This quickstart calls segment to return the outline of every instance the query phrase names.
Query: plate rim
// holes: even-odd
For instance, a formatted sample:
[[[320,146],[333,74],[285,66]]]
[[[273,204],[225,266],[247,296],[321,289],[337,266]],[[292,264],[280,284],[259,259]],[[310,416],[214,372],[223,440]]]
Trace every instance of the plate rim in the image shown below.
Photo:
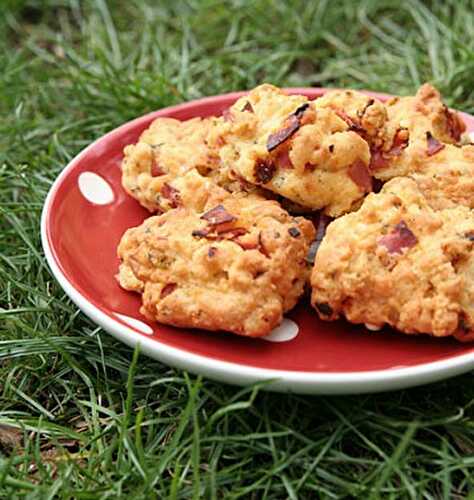
[[[206,376],[211,379],[235,385],[247,385],[264,381],[268,382],[261,388],[272,391],[308,394],[355,394],[393,390],[425,384],[461,374],[474,368],[474,352],[456,355],[445,359],[404,367],[352,372],[334,372],[283,370],[263,368],[221,360],[190,352],[162,343],[158,339],[147,336],[128,326],[124,322],[105,313],[90,301],[70,282],[61,269],[60,260],[54,252],[51,239],[50,210],[53,201],[61,185],[82,158],[100,142],[153,117],[165,116],[169,113],[193,107],[210,101],[225,100],[242,96],[249,91],[240,91],[206,97],[159,109],[131,120],[101,136],[95,140],[70,160],[53,182],[44,201],[41,217],[41,240],[45,257],[53,275],[68,296],[82,312],[114,337],[131,347],[140,344],[141,352],[168,365]],[[317,87],[297,88],[292,87],[284,89],[292,93],[322,93],[330,89]],[[388,99],[391,95],[368,91],[362,91],[371,95]]]

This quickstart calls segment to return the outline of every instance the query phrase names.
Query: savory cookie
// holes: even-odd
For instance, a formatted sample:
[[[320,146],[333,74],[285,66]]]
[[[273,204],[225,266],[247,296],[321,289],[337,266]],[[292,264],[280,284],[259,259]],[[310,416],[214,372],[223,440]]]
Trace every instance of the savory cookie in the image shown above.
[[[317,253],[311,279],[313,304],[322,319],[335,320],[341,315],[355,323],[366,323],[375,329],[387,324],[405,333],[425,333],[440,337],[452,335],[461,340],[474,340],[474,214],[466,206],[435,211],[431,208],[414,180],[407,178],[397,178],[386,183],[381,192],[367,197],[360,209],[331,223]]]
[[[213,206],[216,200],[210,200],[206,212],[202,213],[186,208],[180,208],[147,219],[141,226],[130,229],[125,233],[117,250],[121,261],[118,279],[123,288],[141,293],[143,305],[141,311],[146,317],[159,322],[176,326],[228,331],[241,335],[256,337],[265,335],[281,322],[283,314],[294,306],[303,292],[310,270],[305,260],[310,243],[314,238],[314,228],[310,222],[302,218],[293,218],[281,208],[277,202],[229,195],[218,204]]]
[[[278,88],[266,84],[256,88],[236,102],[225,115],[223,123],[216,129],[218,140],[222,146],[219,153],[225,170],[232,176],[263,187],[309,209],[324,209],[327,214],[337,216],[352,209],[372,188],[371,177],[368,170],[370,158],[369,145],[356,132],[349,130],[351,126],[331,109],[317,106],[303,96],[286,94]]]
[[[177,178],[194,169],[205,175],[217,168],[220,162],[217,151],[208,145],[207,138],[217,119],[204,119],[196,118],[183,122],[170,118],[158,118],[142,133],[137,144],[127,146],[124,150],[125,155],[122,165],[122,184],[126,191],[150,211],[164,212],[177,206],[174,194],[169,188]]]
[[[446,107],[443,103],[439,93],[432,85],[424,84],[418,91],[415,96],[392,98],[385,104],[388,116],[384,132],[384,144],[381,148],[372,150],[371,171],[375,177],[384,181],[397,176],[404,176],[419,169],[430,155],[434,153],[440,144],[459,144],[463,133],[466,127],[460,116]],[[428,155],[423,153],[427,151]]]

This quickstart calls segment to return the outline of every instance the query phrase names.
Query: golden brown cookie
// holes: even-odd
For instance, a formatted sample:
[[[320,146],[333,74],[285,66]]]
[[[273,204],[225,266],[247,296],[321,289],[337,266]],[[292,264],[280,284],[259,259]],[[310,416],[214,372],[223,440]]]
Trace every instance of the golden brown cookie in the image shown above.
[[[296,203],[311,210],[324,209],[329,215],[336,216],[352,209],[371,188],[371,177],[368,170],[370,155],[368,144],[355,132],[350,130],[350,125],[331,109],[319,108],[305,97],[296,95],[290,96],[277,88],[267,84],[256,88],[240,99],[231,107],[217,132],[222,144],[219,154],[229,175],[263,187]]]
[[[174,181],[188,172],[194,169],[205,175],[217,168],[220,162],[217,151],[208,145],[207,137],[211,129],[215,127],[215,119],[204,119],[196,118],[182,122],[171,118],[158,118],[142,133],[137,144],[127,146],[124,151],[125,155],[122,165],[122,184],[127,192],[149,210],[153,212],[163,212],[179,205],[172,188]]]
[[[474,216],[471,210],[465,207],[450,208],[437,211],[433,210],[413,179],[397,178],[386,183],[381,192],[367,197],[360,209],[331,223],[317,253],[311,279],[313,304],[322,319],[333,320],[343,316],[353,323],[365,323],[376,329],[387,324],[405,333],[423,333],[440,337],[452,335],[461,340],[474,340]]]
[[[227,331],[242,335],[256,337],[266,335],[281,322],[283,314],[294,306],[303,292],[310,270],[305,260],[310,243],[314,238],[314,228],[310,222],[302,218],[292,218],[275,201],[263,201],[257,198],[228,195],[217,204],[211,200],[203,214],[184,207],[169,211],[162,215],[148,218],[141,226],[130,229],[124,234],[118,249],[121,264],[118,278],[122,287],[142,294],[142,313],[150,319],[175,326]]]

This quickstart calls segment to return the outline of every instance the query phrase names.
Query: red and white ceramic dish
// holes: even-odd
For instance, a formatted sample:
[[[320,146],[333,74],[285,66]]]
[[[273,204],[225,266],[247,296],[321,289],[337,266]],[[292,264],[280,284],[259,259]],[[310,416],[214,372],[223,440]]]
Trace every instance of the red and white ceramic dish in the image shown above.
[[[140,343],[142,352],[164,363],[225,382],[242,385],[265,380],[272,381],[264,387],[273,390],[300,393],[341,394],[383,391],[423,384],[459,374],[474,368],[474,346],[449,339],[434,339],[424,336],[412,337],[388,331],[371,332],[343,321],[329,323],[321,322],[305,300],[287,316],[282,325],[264,339],[249,339],[222,333],[180,329],[149,322],[139,313],[140,297],[119,287],[114,277],[119,263],[116,254],[117,245],[125,229],[139,224],[150,214],[122,190],[120,166],[124,146],[136,141],[141,132],[156,118],[162,116],[184,119],[200,116],[218,115],[243,94],[232,93],[203,99],[154,112],[125,124],[97,140],[73,159],[54,182],[44,205],[41,228],[44,251],[52,272],[68,295],[83,312],[112,335],[131,346]],[[289,90],[313,98],[323,95],[324,89],[302,89]],[[474,117],[463,114],[470,131],[474,130]],[[387,95],[371,94],[384,99]]]

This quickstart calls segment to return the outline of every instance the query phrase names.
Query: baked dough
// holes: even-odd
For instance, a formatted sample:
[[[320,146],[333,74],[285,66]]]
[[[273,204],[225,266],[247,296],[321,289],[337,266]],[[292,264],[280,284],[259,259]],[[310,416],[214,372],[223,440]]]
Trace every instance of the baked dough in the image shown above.
[[[443,337],[452,335],[461,340],[474,340],[474,216],[471,210],[463,206],[434,211],[415,181],[408,178],[395,178],[385,184],[380,194],[369,194],[359,210],[333,221],[329,226],[317,253],[311,278],[312,292],[312,303],[323,320],[334,320],[342,316],[354,323],[365,323],[377,328],[387,324],[407,334],[422,333]]]
[[[278,202],[227,194],[226,199],[211,198],[205,211],[200,213],[188,208],[176,208],[161,215],[148,218],[141,226],[127,230],[117,248],[121,263],[118,278],[121,287],[142,294],[142,313],[149,319],[175,326],[227,331],[246,336],[256,337],[266,335],[281,322],[284,313],[294,307],[302,293],[309,276],[310,269],[305,259],[311,242],[314,238],[314,228],[311,222],[299,217],[293,218],[279,206]]]
[[[370,154],[368,143],[351,129],[349,124],[331,109],[317,106],[314,102],[301,95],[290,95],[271,85],[266,84],[258,87],[237,101],[229,110],[224,121],[217,130],[217,134],[223,144],[219,152],[224,168],[229,174],[265,188],[311,210],[323,209],[328,215],[337,216],[350,210],[357,205],[367,192],[371,191],[372,183],[368,169]]]

